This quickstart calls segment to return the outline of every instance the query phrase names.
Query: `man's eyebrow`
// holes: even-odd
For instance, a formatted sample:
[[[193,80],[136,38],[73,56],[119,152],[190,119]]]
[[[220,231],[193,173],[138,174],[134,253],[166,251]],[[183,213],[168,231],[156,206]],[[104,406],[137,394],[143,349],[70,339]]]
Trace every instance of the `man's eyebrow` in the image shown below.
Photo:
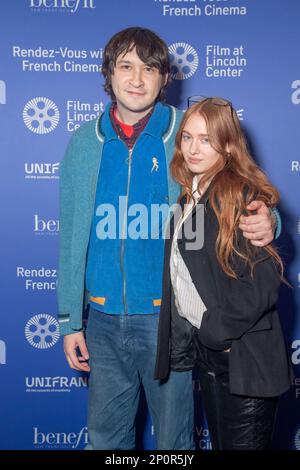
[[[131,64],[132,62],[128,60],[122,59],[117,60],[118,63],[122,63]]]

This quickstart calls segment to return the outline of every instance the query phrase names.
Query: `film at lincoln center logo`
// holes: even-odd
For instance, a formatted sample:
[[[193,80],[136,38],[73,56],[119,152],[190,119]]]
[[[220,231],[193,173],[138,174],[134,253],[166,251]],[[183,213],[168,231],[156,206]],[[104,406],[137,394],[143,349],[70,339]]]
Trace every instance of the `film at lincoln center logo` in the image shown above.
[[[168,49],[169,50],[171,71],[171,75],[172,79],[177,80],[182,80],[190,78],[196,71],[198,67],[199,61],[198,55],[195,49],[190,45],[186,43],[181,42],[177,42],[170,45]]]
[[[23,119],[25,124],[29,130],[37,134],[46,134],[52,132],[57,126],[59,121],[60,115],[58,108],[54,102],[47,98],[43,97],[37,97],[30,100],[25,106],[23,110]]]
[[[58,340],[60,335],[59,330],[59,324],[55,318],[47,314],[39,314],[32,317],[27,323],[25,327],[25,334],[26,338],[30,345],[36,348],[41,349],[47,349],[52,347]]]

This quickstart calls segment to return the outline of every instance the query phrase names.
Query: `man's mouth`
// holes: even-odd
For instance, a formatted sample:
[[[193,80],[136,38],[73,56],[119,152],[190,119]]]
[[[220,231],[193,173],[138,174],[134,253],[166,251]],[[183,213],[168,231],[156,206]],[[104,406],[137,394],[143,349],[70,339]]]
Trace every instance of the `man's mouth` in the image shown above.
[[[130,94],[130,95],[137,96],[143,96],[146,94],[142,92],[128,91],[126,92]]]

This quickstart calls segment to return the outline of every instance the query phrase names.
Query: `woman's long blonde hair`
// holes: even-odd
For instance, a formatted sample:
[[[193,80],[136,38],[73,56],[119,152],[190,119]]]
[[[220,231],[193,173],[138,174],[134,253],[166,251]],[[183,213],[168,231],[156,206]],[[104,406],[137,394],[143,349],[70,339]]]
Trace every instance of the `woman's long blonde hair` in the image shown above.
[[[217,161],[201,178],[198,189],[200,192],[210,180],[209,202],[216,215],[219,225],[219,230],[216,245],[216,252],[218,260],[224,272],[233,278],[237,278],[233,261],[234,254],[243,259],[251,268],[252,274],[255,264],[254,260],[257,249],[248,240],[241,246],[237,245],[240,216],[249,214],[246,207],[254,199],[262,201],[271,209],[279,203],[279,194],[275,187],[269,182],[265,174],[256,164],[248,151],[247,144],[236,113],[229,102],[220,98],[207,98],[187,109],[176,136],[174,156],[171,163],[171,172],[173,177],[182,187],[182,197],[186,196],[189,201],[192,197],[192,180],[194,175],[188,168],[184,160],[181,150],[182,133],[189,118],[195,114],[202,115],[206,122],[208,136],[211,146],[221,155]],[[266,256],[271,256],[279,267],[281,275],[283,277],[283,263],[274,246],[270,245],[264,247]]]

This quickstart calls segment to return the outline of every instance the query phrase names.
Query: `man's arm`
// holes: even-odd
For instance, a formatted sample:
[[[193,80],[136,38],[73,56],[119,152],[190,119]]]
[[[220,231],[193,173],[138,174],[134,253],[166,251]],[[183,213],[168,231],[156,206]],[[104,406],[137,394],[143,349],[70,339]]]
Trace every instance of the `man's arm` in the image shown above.
[[[64,336],[64,351],[67,360],[71,368],[80,371],[89,372],[90,368],[87,362],[89,358],[89,354],[87,349],[85,340],[83,332],[78,332]],[[81,356],[77,356],[76,349],[79,349]]]
[[[257,262],[254,268],[254,272],[253,277],[250,266],[244,263],[244,269],[238,269],[236,280],[228,276],[224,285],[223,294],[219,300],[219,305],[208,308],[204,314],[198,335],[201,342],[207,347],[216,350],[221,350],[225,351],[230,349],[232,341],[239,339],[245,334],[267,315],[270,310],[276,303],[278,296],[278,291],[280,284],[280,276],[272,258],[266,258],[263,251],[258,251],[257,259],[263,257],[262,261]],[[215,257],[215,253],[209,253],[209,256]],[[242,266],[243,262],[236,261]]]
[[[63,160],[60,166],[60,241],[59,264],[59,271],[57,291],[59,308],[58,317],[61,335],[64,335],[64,352],[69,365],[73,369],[81,371],[89,372],[90,368],[87,362],[89,355],[86,345],[84,335],[82,331],[74,331],[72,328],[70,304],[70,297],[72,296],[70,279],[71,261],[71,251],[73,232],[74,204],[74,193],[72,171],[72,164],[74,149],[76,145],[77,134],[73,134],[71,141],[70,141]],[[76,356],[79,349],[80,357]]]
[[[240,222],[239,227],[242,231],[244,237],[251,240],[252,245],[262,247],[267,245],[273,241],[274,237],[274,232],[276,229],[277,224],[277,220],[274,214],[269,209],[264,202],[260,201],[252,201],[246,208],[251,211],[256,211],[256,214],[247,216],[242,215],[240,218]]]

